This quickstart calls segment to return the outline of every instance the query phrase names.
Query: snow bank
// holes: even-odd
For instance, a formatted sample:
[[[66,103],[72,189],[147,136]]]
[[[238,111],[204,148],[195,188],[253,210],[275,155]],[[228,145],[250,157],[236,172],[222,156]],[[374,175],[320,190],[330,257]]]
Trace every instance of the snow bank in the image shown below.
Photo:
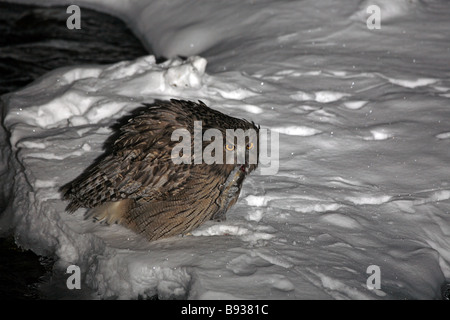
[[[9,215],[2,215],[1,230],[13,228],[18,244],[41,254],[55,255],[58,260],[56,268],[62,270],[70,264],[81,266],[84,286],[100,297],[133,298],[158,294],[161,298],[348,299],[438,298],[441,284],[450,278],[450,186],[448,181],[449,115],[449,51],[447,39],[449,4],[439,1],[376,1],[388,19],[379,30],[368,30],[365,23],[367,1],[304,1],[300,2],[244,1],[216,2],[198,0],[188,5],[180,1],[125,2],[93,1],[78,2],[122,15],[142,38],[160,54],[169,57],[180,55],[190,56],[186,61],[174,58],[160,65],[150,56],[109,66],[84,66],[56,70],[20,91],[3,97],[5,107],[1,175]],[[254,174],[245,181],[241,198],[222,223],[208,222],[190,235],[149,243],[117,225],[107,227],[82,220],[82,209],[74,215],[67,215],[56,189],[83,171],[102,151],[102,145],[111,133],[110,124],[144,102],[167,98],[201,99],[211,107],[237,117],[243,117],[279,132],[280,169],[276,174],[269,176]],[[367,267],[374,265],[381,269],[381,289],[369,290]]]

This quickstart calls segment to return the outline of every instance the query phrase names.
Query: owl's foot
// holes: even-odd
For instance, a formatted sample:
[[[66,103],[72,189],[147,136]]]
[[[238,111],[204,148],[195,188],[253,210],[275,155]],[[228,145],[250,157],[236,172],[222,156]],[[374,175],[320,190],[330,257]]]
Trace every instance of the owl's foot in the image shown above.
[[[182,237],[188,236],[192,236],[194,235],[190,232],[186,233],[182,233],[181,236]]]
[[[223,210],[221,210],[215,214],[211,217],[211,221],[212,220],[216,222],[221,222],[226,221],[226,212]]]

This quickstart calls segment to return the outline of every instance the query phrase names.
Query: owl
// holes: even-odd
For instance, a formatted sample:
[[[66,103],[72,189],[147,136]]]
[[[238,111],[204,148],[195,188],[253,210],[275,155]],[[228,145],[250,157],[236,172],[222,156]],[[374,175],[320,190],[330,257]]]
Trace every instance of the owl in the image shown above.
[[[150,241],[173,236],[187,234],[208,220],[220,221],[225,219],[226,212],[238,199],[245,177],[258,167],[258,159],[249,162],[250,152],[257,150],[259,127],[252,122],[232,117],[210,108],[200,101],[198,103],[173,99],[169,101],[157,101],[152,104],[144,104],[140,111],[119,127],[116,133],[111,139],[111,145],[99,159],[77,178],[60,188],[63,199],[70,201],[65,210],[71,213],[80,208],[88,208],[84,217],[108,224],[118,223],[144,236]],[[227,133],[239,131],[256,133],[247,135],[239,142],[237,137]],[[212,139],[210,133],[206,139],[206,134],[211,131],[215,134]],[[180,132],[185,135],[173,135]],[[237,161],[240,156],[244,161]]]

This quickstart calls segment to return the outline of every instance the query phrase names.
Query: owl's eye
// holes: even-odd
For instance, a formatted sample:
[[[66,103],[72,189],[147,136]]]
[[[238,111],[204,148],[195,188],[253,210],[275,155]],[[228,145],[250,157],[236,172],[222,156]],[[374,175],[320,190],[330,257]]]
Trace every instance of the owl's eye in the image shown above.
[[[248,143],[246,148],[249,150],[251,150],[253,148],[254,144],[253,143],[249,143],[249,145]]]
[[[234,145],[226,144],[226,148],[229,152],[230,151],[234,150]]]

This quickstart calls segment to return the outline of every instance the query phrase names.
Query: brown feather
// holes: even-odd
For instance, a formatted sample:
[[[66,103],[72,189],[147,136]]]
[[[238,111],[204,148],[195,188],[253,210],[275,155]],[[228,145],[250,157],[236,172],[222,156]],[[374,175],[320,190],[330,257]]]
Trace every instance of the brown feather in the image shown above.
[[[100,160],[87,169],[83,174],[61,188],[63,198],[70,201],[66,210],[72,213],[80,207],[89,208],[85,216],[108,223],[120,223],[151,240],[187,233],[209,219],[224,220],[226,211],[237,201],[245,176],[256,168],[257,164],[249,164],[246,170],[241,170],[242,164],[174,164],[171,158],[171,150],[179,141],[171,141],[172,130],[186,128],[192,135],[194,131],[194,121],[202,121],[203,131],[212,128],[220,129],[225,137],[225,129],[259,129],[254,123],[231,117],[209,108],[202,102],[196,103],[188,101],[172,100],[170,101],[159,101],[146,107],[141,113],[131,118],[119,128],[118,135],[111,147]]]

